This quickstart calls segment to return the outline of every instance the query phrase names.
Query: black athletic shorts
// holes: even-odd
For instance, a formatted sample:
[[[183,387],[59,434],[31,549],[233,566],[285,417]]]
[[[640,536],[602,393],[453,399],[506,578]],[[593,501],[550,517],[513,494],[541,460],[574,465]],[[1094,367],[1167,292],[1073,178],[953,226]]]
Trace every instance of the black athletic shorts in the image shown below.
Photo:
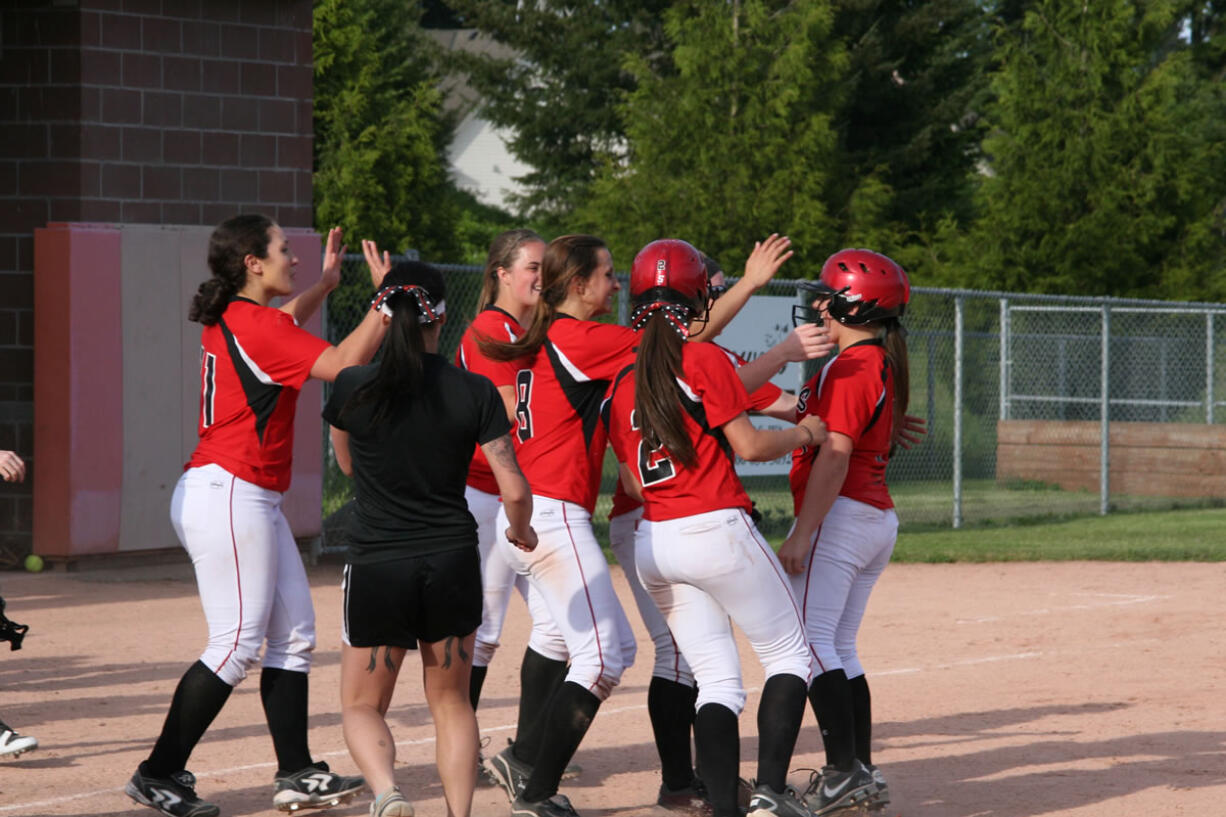
[[[481,622],[483,597],[479,552],[475,546],[461,549],[370,564],[346,564],[344,571],[343,641],[353,647],[391,646],[415,649],[419,640],[429,643],[440,641],[450,636],[463,637],[475,631]]]

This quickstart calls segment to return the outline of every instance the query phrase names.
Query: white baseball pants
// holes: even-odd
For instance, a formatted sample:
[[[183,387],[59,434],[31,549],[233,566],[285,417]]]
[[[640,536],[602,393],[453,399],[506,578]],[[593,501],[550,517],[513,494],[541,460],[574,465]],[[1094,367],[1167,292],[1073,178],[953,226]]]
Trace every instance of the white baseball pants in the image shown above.
[[[873,588],[889,561],[897,539],[898,519],[893,509],[884,510],[846,497],[838,496],[815,535],[805,570],[790,577],[794,591],[804,611],[806,636],[818,663],[817,673],[843,668],[848,678],[854,678],[865,673],[857,653],[856,638]]]
[[[637,570],[641,582],[656,603],[691,668],[698,687],[696,710],[709,703],[719,704],[739,715],[747,701],[730,618],[741,628],[761,662],[767,678],[786,673],[800,677],[807,686],[811,678],[811,660],[804,636],[801,614],[779,560],[743,510],[735,507],[661,522],[640,521],[635,537]]]
[[[551,618],[562,633],[571,663],[565,680],[581,685],[603,701],[617,684],[624,670],[633,664],[636,648],[633,632],[613,588],[604,554],[592,531],[590,515],[586,509],[574,503],[533,495],[532,525],[538,537],[538,546],[530,553],[521,552],[506,540],[507,517],[504,508],[498,512],[496,548],[501,549],[516,572],[526,576],[543,601]]]
[[[171,501],[171,523],[193,562],[202,606],[208,623],[208,645],[199,659],[226,683],[237,686],[260,661],[260,649],[266,643],[262,666],[308,673],[316,640],[314,611],[304,565],[287,522],[281,510],[282,494],[241,480],[218,465],[212,464],[186,470],[178,482]]]

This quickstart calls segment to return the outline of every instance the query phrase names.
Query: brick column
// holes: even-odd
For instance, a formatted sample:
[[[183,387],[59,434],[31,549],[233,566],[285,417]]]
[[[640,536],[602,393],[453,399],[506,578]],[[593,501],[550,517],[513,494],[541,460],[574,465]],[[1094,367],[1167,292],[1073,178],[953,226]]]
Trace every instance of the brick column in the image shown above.
[[[81,0],[77,3],[13,0],[0,9],[0,448],[14,449],[36,468],[32,436],[34,321],[54,318],[33,313],[33,231],[51,221],[210,225],[240,211],[261,211],[288,227],[311,227],[312,99],[311,0]],[[0,486],[0,568],[30,550],[31,496],[28,484]]]

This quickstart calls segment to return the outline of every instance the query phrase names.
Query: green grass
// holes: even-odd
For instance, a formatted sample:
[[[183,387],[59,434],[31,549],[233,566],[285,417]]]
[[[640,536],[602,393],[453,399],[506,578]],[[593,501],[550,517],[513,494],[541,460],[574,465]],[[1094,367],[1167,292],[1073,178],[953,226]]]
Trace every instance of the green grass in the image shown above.
[[[1098,516],[1099,498],[1097,491],[1068,491],[1043,483],[1021,481],[1001,484],[991,479],[964,480],[962,507],[964,528],[952,529],[952,484],[947,481],[897,482],[890,487],[902,523],[894,561],[930,563],[1071,560],[1136,561],[1226,561],[1226,510],[1221,499],[1175,500],[1170,498],[1111,495],[1112,514]],[[759,529],[777,547],[792,524],[792,500],[785,477],[746,478],[745,486],[763,517]],[[351,498],[351,485],[329,456],[325,474],[323,508],[325,519]],[[607,542],[607,518],[616,471],[610,457],[603,476],[602,491],[591,522],[599,542]]]
[[[901,532],[893,559],[902,562],[983,562],[1083,560],[1118,561],[1226,561],[1226,508],[1202,508],[1161,511],[1114,512],[1106,516],[1090,516],[1055,521],[1001,526]]]

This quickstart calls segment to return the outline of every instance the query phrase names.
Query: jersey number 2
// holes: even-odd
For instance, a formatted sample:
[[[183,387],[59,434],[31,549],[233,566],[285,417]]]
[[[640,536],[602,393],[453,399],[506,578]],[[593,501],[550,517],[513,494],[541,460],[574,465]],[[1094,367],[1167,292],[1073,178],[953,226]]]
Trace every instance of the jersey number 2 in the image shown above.
[[[527,369],[517,371],[516,380],[516,401],[515,414],[517,422],[517,433],[520,443],[525,442],[533,436],[532,422],[530,404],[533,379],[533,372]]]
[[[640,482],[644,487],[668,480],[675,476],[675,469],[673,463],[666,453],[663,447],[651,449],[641,437],[638,446],[638,467]],[[639,430],[636,414],[632,410],[631,415],[631,430]]]

